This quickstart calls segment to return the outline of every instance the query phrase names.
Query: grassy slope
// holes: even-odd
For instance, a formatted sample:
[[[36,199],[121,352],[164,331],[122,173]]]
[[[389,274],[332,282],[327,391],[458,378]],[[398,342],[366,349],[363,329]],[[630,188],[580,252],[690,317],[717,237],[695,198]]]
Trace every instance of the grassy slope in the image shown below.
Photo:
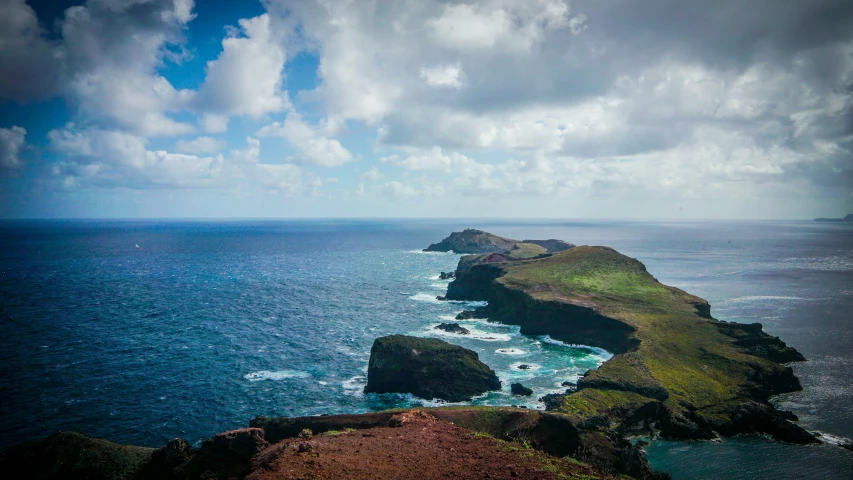
[[[637,351],[615,357],[590,374],[591,378],[626,382],[658,384],[668,392],[667,406],[678,412],[686,404],[699,408],[723,404],[737,399],[751,366],[775,367],[771,362],[743,353],[708,320],[698,316],[693,304],[705,301],[678,289],[663,285],[648,273],[642,263],[608,248],[583,246],[547,258],[506,265],[506,274],[497,280],[512,289],[521,289],[537,300],[556,301],[592,306],[601,314],[618,319],[637,328],[635,336],[642,341]],[[643,403],[644,397],[627,391],[587,389],[567,397],[561,410],[585,416],[604,413],[612,409]]]
[[[506,252],[511,259],[517,260],[533,258],[539,255],[547,253],[547,249],[538,245],[530,243],[518,243]]]

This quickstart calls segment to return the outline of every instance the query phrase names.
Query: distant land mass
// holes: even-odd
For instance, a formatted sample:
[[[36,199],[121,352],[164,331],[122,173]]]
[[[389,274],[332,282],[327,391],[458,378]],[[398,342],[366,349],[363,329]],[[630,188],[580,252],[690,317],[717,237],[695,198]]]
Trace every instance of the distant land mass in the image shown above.
[[[819,218],[815,218],[814,221],[819,222],[853,222],[853,214],[848,214],[843,218],[825,218],[821,217]]]

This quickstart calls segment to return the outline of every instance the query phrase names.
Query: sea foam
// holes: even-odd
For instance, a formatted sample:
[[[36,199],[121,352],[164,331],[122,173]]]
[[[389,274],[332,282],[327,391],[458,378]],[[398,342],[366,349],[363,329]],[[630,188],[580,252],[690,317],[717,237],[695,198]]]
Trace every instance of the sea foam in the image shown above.
[[[280,371],[259,371],[248,373],[243,377],[250,381],[273,380],[282,380],[296,378],[305,378],[310,376],[310,374],[306,372],[293,370],[282,370]]]

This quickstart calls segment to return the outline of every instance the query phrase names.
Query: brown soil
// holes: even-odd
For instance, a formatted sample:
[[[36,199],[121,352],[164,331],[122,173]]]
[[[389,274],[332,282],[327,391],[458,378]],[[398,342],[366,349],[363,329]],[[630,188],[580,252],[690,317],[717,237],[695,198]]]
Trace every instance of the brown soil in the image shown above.
[[[296,479],[445,479],[449,478],[470,479],[528,479],[607,478],[589,467],[576,462],[552,457],[515,442],[505,442],[441,421],[423,412],[414,411],[394,416],[387,427],[341,432],[332,432],[310,438],[291,438],[271,446],[253,457],[248,480]]]

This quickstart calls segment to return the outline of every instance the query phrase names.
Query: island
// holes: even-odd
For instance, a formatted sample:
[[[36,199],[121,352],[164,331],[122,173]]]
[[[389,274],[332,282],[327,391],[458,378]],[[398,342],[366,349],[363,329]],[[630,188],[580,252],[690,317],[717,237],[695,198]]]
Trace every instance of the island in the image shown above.
[[[456,406],[308,417],[255,417],[246,428],[220,433],[195,448],[179,438],[158,449],[121,445],[65,431],[0,453],[0,478],[66,479],[243,478],[251,479],[294,478],[602,478],[665,479],[669,474],[652,471],[642,452],[645,442],[656,437],[705,440],[721,436],[756,433],[795,443],[818,443],[819,438],[797,425],[794,413],[777,410],[770,402],[771,396],[803,389],[789,364],[806,359],[780,339],[764,332],[761,324],[728,323],[714,319],[708,301],[655,280],[641,262],[604,246],[577,246],[561,240],[517,241],[478,230],[456,232],[426,250],[463,253],[454,272],[444,272],[449,282],[445,300],[484,301],[486,306],[458,314],[458,320],[477,318],[519,326],[522,334],[545,335],[565,343],[604,348],[615,355],[574,382],[565,382],[566,392],[541,398],[546,411],[507,407]],[[366,392],[407,392],[424,397],[459,401],[501,386],[493,371],[471,351],[439,340],[393,335],[376,339],[371,354]],[[532,392],[522,384],[512,384],[512,394],[525,396]],[[463,326],[443,323],[440,329],[462,335]]]
[[[824,217],[815,218],[814,221],[819,222],[853,222],[853,214],[847,214],[845,217],[841,218],[822,218]]]

